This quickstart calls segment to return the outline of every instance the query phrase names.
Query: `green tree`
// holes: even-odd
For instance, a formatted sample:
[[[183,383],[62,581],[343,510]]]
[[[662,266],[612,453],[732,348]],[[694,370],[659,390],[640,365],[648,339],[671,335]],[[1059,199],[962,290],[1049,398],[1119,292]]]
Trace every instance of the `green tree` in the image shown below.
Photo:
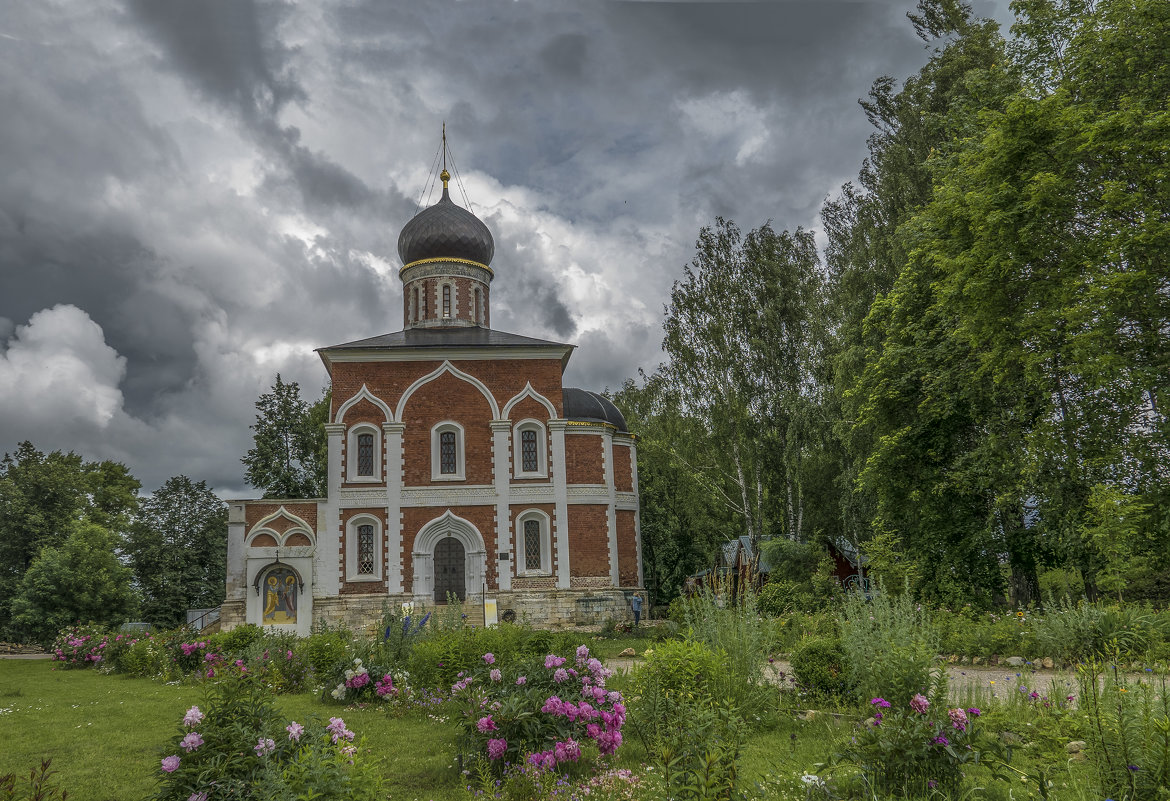
[[[256,402],[257,414],[254,430],[254,445],[241,460],[246,466],[246,477],[251,485],[263,491],[266,498],[323,498],[327,488],[327,448],[324,424],[328,419],[329,391],[312,406],[302,398],[298,382],[285,383],[278,374],[270,392],[262,394]]]
[[[26,441],[20,444],[14,454],[6,454],[0,464],[0,632],[7,630],[10,620],[12,599],[18,592],[25,573],[43,547],[59,543],[62,534],[81,521],[90,521],[119,534],[124,531],[136,507],[139,483],[122,464],[110,461],[86,462],[78,454],[56,451],[45,454]]]
[[[121,564],[114,551],[116,537],[111,531],[93,523],[77,523],[59,546],[51,545],[43,547],[23,577],[17,594],[12,603],[12,625],[27,639],[47,644],[60,629],[79,622],[113,626],[125,622],[134,610],[136,600],[132,590],[130,570]]]
[[[1148,566],[1151,541],[1148,526],[1148,516],[1150,505],[1114,486],[1099,484],[1093,487],[1088,498],[1088,507],[1083,532],[1088,546],[1100,560],[1100,566],[1096,573],[1097,587],[1108,592],[1116,592],[1119,604],[1123,599],[1122,593],[1128,585],[1131,577],[1141,574]]]
[[[126,537],[123,548],[133,572],[136,585],[142,595],[143,618],[158,626],[171,627],[184,623],[187,608],[212,608],[222,602],[225,590],[227,506],[205,484],[181,475],[170,478],[151,496],[142,500],[138,514]]]

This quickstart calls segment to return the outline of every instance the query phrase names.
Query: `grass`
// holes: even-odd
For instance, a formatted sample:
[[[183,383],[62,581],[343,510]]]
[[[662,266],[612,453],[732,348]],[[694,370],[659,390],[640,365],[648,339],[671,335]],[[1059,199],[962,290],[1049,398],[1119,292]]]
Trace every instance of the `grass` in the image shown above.
[[[59,785],[78,801],[145,798],[152,794],[164,743],[176,732],[182,711],[201,700],[201,688],[188,684],[166,684],[152,680],[104,675],[88,670],[54,670],[51,661],[0,660],[0,775],[13,771],[23,777],[45,757],[51,757]],[[390,799],[412,801],[461,801],[465,798],[456,758],[456,725],[417,714],[396,718],[375,707],[340,711],[350,728],[365,738],[365,746],[381,759]],[[753,732],[744,748],[740,771],[751,787],[760,781],[767,787],[760,799],[808,799],[808,792],[799,777],[827,759],[865,711],[845,709],[841,715],[819,714],[809,722],[780,714],[769,727]],[[1062,745],[1076,733],[1071,720],[1049,721],[1024,714],[1014,696],[993,698],[984,690],[978,700],[993,709],[997,727],[1011,728],[1021,739],[1012,764],[1029,775],[1043,768],[1052,784],[1051,801],[1101,801],[1092,791],[1089,764],[1067,759]],[[287,717],[302,720],[312,714],[322,718],[339,714],[339,708],[306,694],[278,696],[275,702]],[[1026,779],[988,787],[970,797],[1019,801],[1039,797],[1037,781]],[[616,764],[637,770],[649,760],[631,731]],[[640,653],[653,642],[646,636],[606,639],[607,650],[633,647]],[[624,689],[625,678],[615,678],[613,686]]]
[[[201,689],[193,685],[167,684],[147,679],[103,675],[91,670],[53,670],[53,663],[42,660],[0,660],[0,776],[14,771],[21,780],[45,757],[51,757],[57,783],[78,801],[108,801],[146,798],[153,792],[165,743],[177,730],[183,711],[201,701]],[[394,718],[374,708],[341,711],[349,727],[365,739],[365,746],[382,758],[391,799],[450,801],[463,797],[458,769],[454,761],[456,726],[413,716]],[[340,709],[305,694],[276,697],[277,706],[291,719],[337,716]]]

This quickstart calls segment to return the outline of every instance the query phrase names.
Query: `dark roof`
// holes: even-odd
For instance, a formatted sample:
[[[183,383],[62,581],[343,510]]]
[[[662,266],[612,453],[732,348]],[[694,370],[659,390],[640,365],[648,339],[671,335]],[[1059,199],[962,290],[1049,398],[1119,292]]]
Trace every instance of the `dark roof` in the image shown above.
[[[563,411],[565,419],[573,421],[607,423],[614,426],[619,432],[629,432],[623,415],[610,401],[600,394],[577,388],[565,387],[562,391]]]
[[[328,367],[331,353],[389,350],[477,348],[503,348],[549,350],[549,358],[559,358],[564,368],[575,346],[523,336],[476,326],[460,326],[437,328],[413,328],[317,349],[317,352]],[[436,352],[436,358],[441,358],[441,354]]]
[[[476,326],[454,326],[438,328],[412,328],[318,349],[318,351],[369,349],[472,347],[534,347],[571,348],[575,346],[543,340]]]
[[[398,243],[398,250],[404,266],[423,259],[464,259],[487,266],[494,255],[494,240],[487,226],[469,211],[455,204],[450,198],[448,190],[444,187],[442,196],[438,203],[422,211],[409,221],[401,231]]]

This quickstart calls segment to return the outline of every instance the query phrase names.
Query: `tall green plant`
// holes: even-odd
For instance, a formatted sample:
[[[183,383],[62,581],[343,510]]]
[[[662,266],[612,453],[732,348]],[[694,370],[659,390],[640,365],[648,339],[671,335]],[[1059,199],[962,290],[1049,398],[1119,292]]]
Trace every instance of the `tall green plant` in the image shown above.
[[[725,584],[714,592],[707,588],[684,604],[684,616],[688,639],[700,642],[713,652],[722,655],[723,663],[719,679],[722,685],[717,691],[746,716],[756,713],[765,706],[770,695],[770,687],[764,680],[764,670],[770,649],[767,630],[757,609],[756,595],[749,586],[742,588],[733,602],[729,586]]]
[[[897,705],[906,705],[915,694],[923,694],[936,703],[945,701],[946,673],[935,666],[939,642],[928,612],[905,594],[895,598],[884,592],[878,592],[869,597],[854,592],[847,596],[838,619],[841,635],[841,647],[845,654],[848,681],[864,698],[883,697]]]
[[[1088,719],[1089,753],[1095,768],[1100,791],[1107,797],[1129,801],[1151,801],[1165,798],[1165,789],[1170,786],[1170,687],[1165,670],[1146,679],[1127,679],[1118,672],[1116,665],[1095,659],[1079,667],[1080,701]]]

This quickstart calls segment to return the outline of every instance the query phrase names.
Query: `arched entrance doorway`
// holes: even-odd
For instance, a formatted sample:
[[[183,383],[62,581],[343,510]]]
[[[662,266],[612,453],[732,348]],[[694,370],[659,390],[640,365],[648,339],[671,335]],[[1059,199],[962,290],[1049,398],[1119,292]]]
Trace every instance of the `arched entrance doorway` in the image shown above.
[[[434,556],[434,570],[435,578],[434,599],[435,603],[446,603],[449,594],[457,596],[461,602],[466,599],[466,586],[465,549],[462,543],[454,537],[448,536],[438,542],[435,547]]]
[[[412,584],[410,592],[418,603],[445,603],[448,591],[465,601],[481,597],[488,573],[486,569],[487,555],[483,537],[472,523],[448,511],[422,526],[415,538],[412,550]]]

